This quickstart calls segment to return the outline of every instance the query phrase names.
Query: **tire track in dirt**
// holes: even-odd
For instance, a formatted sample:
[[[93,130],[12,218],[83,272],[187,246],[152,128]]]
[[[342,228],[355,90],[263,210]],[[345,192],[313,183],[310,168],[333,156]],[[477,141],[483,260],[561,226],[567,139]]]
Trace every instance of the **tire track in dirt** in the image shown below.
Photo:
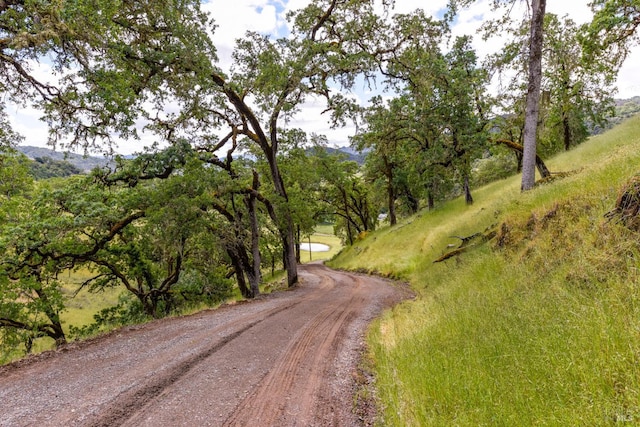
[[[331,335],[327,336],[321,346],[322,351],[318,352],[314,361],[314,365],[318,365],[323,357],[322,354],[330,354],[335,357],[337,355],[341,345],[341,341],[336,338],[341,336],[348,323],[357,316],[357,311],[353,307],[361,307],[365,302],[365,298],[359,295],[361,280],[359,277],[347,275],[352,278],[356,286],[358,293],[353,295],[352,299],[347,303],[343,321],[333,327]],[[331,420],[331,425],[340,425],[340,420],[336,418],[337,414],[334,411],[332,405],[325,405],[317,400],[313,402],[315,404],[313,417],[318,420],[328,421]],[[318,377],[313,381],[309,381],[307,389],[307,393],[311,393],[312,384],[319,383],[325,388],[327,387],[323,382],[323,378],[326,378],[328,372],[331,368],[331,364],[325,363],[324,368],[322,372],[314,371],[314,374]],[[325,399],[331,400],[329,391],[324,391],[321,396]],[[309,410],[307,409],[304,414],[307,415]]]
[[[300,266],[301,285],[292,291],[264,297],[257,301],[176,319],[168,319],[114,333],[85,344],[72,345],[65,349],[0,369],[0,426],[137,426],[269,426],[358,425],[352,406],[355,381],[353,377],[360,355],[361,339],[368,322],[384,308],[408,296],[406,292],[391,286],[385,280],[333,271],[319,264]]]
[[[120,395],[110,403],[111,410],[103,414],[95,420],[91,420],[89,425],[97,427],[109,427],[121,424],[132,416],[138,408],[158,396],[168,387],[182,377],[196,365],[222,348],[227,344],[251,328],[269,318],[300,303],[295,303],[269,311],[263,318],[256,320],[225,336],[211,347],[184,360],[174,368],[141,386]]]
[[[249,305],[243,304],[176,319],[167,319],[129,328],[89,341],[33,357],[21,362],[0,368],[0,426],[29,426],[37,424],[42,426],[103,425],[116,425],[131,414],[135,409],[142,401],[150,400],[209,354],[214,353],[265,318],[273,316],[304,301],[287,296],[280,301],[259,301]],[[215,316],[234,319],[215,326]],[[209,326],[208,317],[214,318],[214,327]],[[140,348],[139,342],[145,343],[145,348]],[[195,334],[190,328],[197,328]]]
[[[284,356],[261,383],[255,391],[241,402],[232,416],[224,422],[222,426],[271,426],[282,425],[286,420],[282,419],[289,406],[296,407],[296,425],[307,426],[312,425],[313,419],[311,412],[318,394],[318,389],[322,382],[323,375],[329,364],[334,358],[337,337],[353,314],[360,306],[354,304],[359,290],[360,280],[356,278],[346,297],[341,297],[344,301],[335,306],[330,306],[322,310],[309,322],[292,341]],[[336,280],[320,270],[315,270],[316,274],[321,275],[325,289],[337,287]],[[287,402],[287,398],[295,397],[297,402]],[[315,414],[322,415],[319,419],[325,418],[327,414]],[[300,372],[307,368],[308,372]],[[364,301],[360,298],[359,305]],[[325,284],[331,282],[331,287]]]
[[[322,292],[327,290],[326,284],[322,284],[319,288],[295,301],[278,308],[269,311],[258,319],[227,335],[220,341],[210,348],[197,354],[183,362],[177,367],[161,377],[147,383],[138,390],[130,392],[118,397],[116,401],[110,403],[111,410],[101,415],[100,419],[89,424],[93,427],[108,427],[116,425],[131,424],[130,420],[142,410],[146,404],[161,395],[169,387],[181,379],[196,366],[212,356],[228,344],[256,326],[279,314],[292,309],[300,304],[312,301],[320,297]]]

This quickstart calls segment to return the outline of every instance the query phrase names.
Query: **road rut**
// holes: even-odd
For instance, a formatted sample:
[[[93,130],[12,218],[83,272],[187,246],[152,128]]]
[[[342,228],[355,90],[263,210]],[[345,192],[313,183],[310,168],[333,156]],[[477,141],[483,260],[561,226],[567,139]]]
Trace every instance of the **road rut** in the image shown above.
[[[238,304],[179,318],[165,319],[140,326],[127,328],[87,342],[76,344],[0,368],[0,426],[194,426],[345,426],[366,425],[372,421],[356,415],[353,407],[357,368],[363,345],[363,337],[367,324],[384,309],[410,296],[406,289],[383,279],[334,271],[321,264],[299,266],[301,284],[292,290],[273,294],[248,303]]]

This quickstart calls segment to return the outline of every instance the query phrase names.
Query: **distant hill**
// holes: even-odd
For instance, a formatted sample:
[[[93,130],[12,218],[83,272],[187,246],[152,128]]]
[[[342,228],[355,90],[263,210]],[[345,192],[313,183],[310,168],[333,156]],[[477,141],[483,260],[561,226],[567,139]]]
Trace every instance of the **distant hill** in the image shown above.
[[[626,99],[616,99],[615,104],[616,118],[618,118],[616,123],[628,118],[640,112],[640,95],[632,98]]]
[[[629,105],[633,105],[640,106],[640,96],[635,96],[635,97],[623,99],[616,99],[614,100],[614,104],[619,107],[622,106]]]
[[[84,172],[66,160],[56,160],[49,157],[37,157],[29,162],[29,166],[30,174],[36,179],[46,179],[56,177],[66,177],[68,176],[81,174]]]
[[[88,172],[97,167],[103,167],[112,164],[110,160],[103,157],[85,156],[73,153],[56,151],[51,149],[41,147],[29,146],[17,146],[16,148],[32,160],[41,159],[38,163],[45,163],[47,158],[60,162],[64,161],[69,163],[79,170],[83,173]],[[342,154],[346,156],[346,160],[350,161],[354,161],[360,165],[364,163],[366,153],[359,152],[349,147],[341,147],[335,148],[327,147],[326,151],[332,154]]]
[[[614,99],[614,115],[608,118],[604,128],[597,126],[591,130],[591,134],[596,135],[601,133],[606,130],[610,129],[627,119],[639,113],[640,113],[640,96],[636,96],[628,99]]]
[[[326,147],[326,151],[331,154],[341,154],[346,155],[346,160],[350,161],[354,161],[360,165],[364,164],[365,159],[367,154],[366,152],[360,152],[353,149],[349,147],[338,147],[336,148]]]
[[[71,164],[81,171],[83,172],[87,172],[97,167],[102,167],[107,165],[111,162],[105,158],[89,156],[85,156],[78,154],[65,152],[55,151],[47,148],[31,146],[16,146],[17,150],[23,153],[29,158],[33,160],[38,159],[49,158],[58,161],[65,161]]]

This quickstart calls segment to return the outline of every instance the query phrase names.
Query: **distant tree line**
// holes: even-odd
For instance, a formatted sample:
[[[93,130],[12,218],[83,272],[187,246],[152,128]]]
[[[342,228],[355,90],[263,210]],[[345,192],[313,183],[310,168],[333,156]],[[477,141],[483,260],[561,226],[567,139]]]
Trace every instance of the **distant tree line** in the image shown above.
[[[640,113],[640,97],[633,97],[633,98],[615,101],[615,112],[614,116],[609,118],[607,122],[606,130],[620,123],[626,119]],[[594,134],[600,133],[601,129],[594,129]]]
[[[36,157],[29,165],[29,173],[36,179],[45,179],[55,177],[65,177],[82,173],[82,171],[68,161],[64,160],[55,160],[49,157]]]

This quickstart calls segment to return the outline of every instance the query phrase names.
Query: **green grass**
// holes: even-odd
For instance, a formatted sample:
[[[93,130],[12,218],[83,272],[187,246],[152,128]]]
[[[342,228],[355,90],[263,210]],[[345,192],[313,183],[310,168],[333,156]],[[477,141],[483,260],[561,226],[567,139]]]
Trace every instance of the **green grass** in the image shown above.
[[[119,295],[124,291],[120,288],[117,288],[97,293],[89,293],[86,289],[78,290],[83,282],[93,275],[86,269],[80,269],[80,270],[63,274],[59,278],[62,283],[62,293],[65,300],[65,308],[60,315],[63,329],[69,340],[70,326],[80,327],[94,322],[94,315],[104,309],[118,304]],[[55,345],[53,339],[46,337],[34,339],[33,344],[32,353],[39,353],[43,351],[54,349]],[[0,364],[7,363],[11,361],[16,360],[24,356],[22,347],[10,354],[0,355]]]
[[[521,195],[519,176],[495,182],[474,192],[475,205],[467,206],[459,199],[401,222],[397,227],[379,230],[341,253],[331,266],[372,271],[409,280],[418,295],[417,300],[399,305],[373,325],[368,340],[375,369],[383,426],[566,426],[633,425],[640,422],[640,235],[604,218],[604,214],[613,209],[619,191],[630,177],[640,172],[640,117],[636,117],[572,150],[547,161],[551,171],[577,171]],[[461,241],[450,236],[466,236],[493,226],[499,233],[495,239],[445,262],[433,263],[450,245]]]
[[[77,327],[90,324],[94,322],[94,315],[103,309],[114,306],[118,303],[119,295],[124,292],[120,287],[108,290],[104,292],[92,293],[85,289],[78,291],[81,285],[86,280],[93,276],[87,269],[82,269],[77,271],[64,274],[64,277],[60,277],[63,283],[63,292],[66,298],[66,309],[61,316],[65,332],[68,333],[68,327],[72,325]]]
[[[321,224],[316,227],[314,234],[311,235],[310,239],[312,243],[321,243],[329,246],[330,250],[326,252],[315,252],[309,253],[309,251],[303,250],[300,251],[300,259],[302,263],[306,263],[312,261],[327,260],[331,259],[339,253],[342,248],[341,239],[334,235],[333,225],[327,224]],[[304,242],[308,242],[310,240],[305,238]]]
[[[77,292],[83,282],[93,276],[87,269],[81,269],[77,271],[65,273],[60,279],[63,284],[63,293],[66,300],[65,304],[66,308],[60,315],[65,333],[69,334],[69,326],[80,327],[94,323],[94,315],[103,309],[117,305],[120,295],[126,291],[119,287],[104,292],[90,293],[85,288]],[[311,237],[312,242],[330,245],[331,250],[327,252],[315,252],[311,254],[313,261],[330,259],[338,253],[342,247],[340,239],[333,234],[333,226],[325,224],[317,227],[316,231]],[[280,270],[273,276],[266,274],[261,291],[267,293],[284,288],[285,272]],[[33,352],[36,353],[51,349],[55,346],[53,340],[46,338],[35,340]],[[239,289],[234,287],[233,293],[225,302],[239,301],[243,299]],[[202,307],[194,307],[180,314],[186,314],[210,307],[202,304]],[[309,262],[309,251],[301,251],[301,262]]]

